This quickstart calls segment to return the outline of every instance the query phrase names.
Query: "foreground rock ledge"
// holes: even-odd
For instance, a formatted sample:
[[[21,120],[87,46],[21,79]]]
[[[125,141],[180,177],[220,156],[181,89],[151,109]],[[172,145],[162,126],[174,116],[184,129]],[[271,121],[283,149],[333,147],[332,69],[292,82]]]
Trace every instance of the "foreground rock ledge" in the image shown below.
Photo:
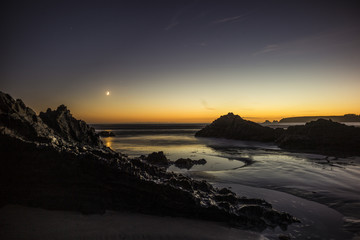
[[[290,224],[299,221],[288,214],[274,210],[269,203],[259,199],[250,199],[239,196],[227,189],[217,189],[205,181],[197,181],[183,175],[167,172],[163,169],[150,164],[140,159],[130,159],[105,147],[95,133],[94,129],[88,126],[85,122],[74,119],[67,108],[63,105],[54,111],[48,109],[46,113],[40,113],[40,118],[20,100],[15,100],[8,95],[0,92],[0,149],[1,157],[0,180],[0,204],[21,204],[49,209],[68,210],[80,211],[84,213],[103,213],[107,210],[129,210],[160,215],[180,216],[225,222],[244,229],[263,230],[268,227],[280,226],[283,230]]]

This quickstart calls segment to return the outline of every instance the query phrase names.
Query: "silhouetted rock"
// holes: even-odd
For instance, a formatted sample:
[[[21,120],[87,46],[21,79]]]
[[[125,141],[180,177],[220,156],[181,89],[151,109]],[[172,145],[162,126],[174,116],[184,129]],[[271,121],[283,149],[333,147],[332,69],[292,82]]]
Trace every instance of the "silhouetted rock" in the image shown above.
[[[262,141],[267,142],[274,141],[277,135],[281,134],[282,130],[278,129],[273,129],[268,127],[264,127],[259,124],[249,121],[243,119],[239,116],[232,113],[228,113],[227,115],[224,115],[217,119],[212,123],[199,131],[194,135],[197,137],[209,137],[224,138],[242,140]]]
[[[282,148],[290,150],[335,155],[347,156],[360,155],[360,129],[353,126],[349,126],[328,120],[321,119],[307,123],[301,126],[291,126],[286,130],[278,128],[274,129],[262,126],[253,122],[244,120],[237,115],[230,113],[227,115],[222,116],[209,125],[197,132],[194,136],[201,137],[218,137],[241,140],[251,140],[265,142],[272,141]]]
[[[162,166],[169,166],[171,164],[170,160],[166,158],[166,157],[162,151],[158,152],[154,152],[148,155],[145,159],[145,160],[151,164]]]
[[[342,116],[310,116],[294,117],[284,118],[280,120],[280,123],[300,123],[305,122],[316,121],[320,119],[331,120],[337,122],[360,122],[360,115],[352,114],[346,114]]]
[[[304,151],[347,156],[350,155],[356,155],[360,154],[360,128],[349,126],[329,120],[319,119],[320,120],[309,122],[304,125],[294,126],[290,126],[275,142],[282,148],[293,150],[299,150]]]
[[[284,229],[289,224],[299,221],[288,214],[276,211],[265,200],[241,198],[234,193],[227,189],[217,189],[205,181],[198,181],[182,175],[168,172],[164,169],[148,163],[147,161],[166,162],[166,158],[162,152],[150,154],[146,160],[138,159],[129,159],[123,155],[115,152],[99,143],[99,138],[84,122],[74,119],[65,107],[61,106],[55,111],[48,110],[40,119],[31,109],[26,107],[20,100],[15,101],[8,95],[0,92],[0,206],[11,203],[51,209],[80,211],[84,213],[102,213],[106,210],[128,210],[146,213],[180,216],[227,222],[242,228],[258,230],[279,226]]]
[[[180,158],[174,162],[174,165],[179,168],[190,169],[195,165],[203,165],[207,163],[207,161],[205,159],[193,160],[189,158],[183,159],[185,158]]]
[[[102,131],[98,133],[100,135],[98,136],[105,137],[112,137],[116,135],[112,132],[110,131]]]
[[[269,120],[265,120],[264,124],[270,124],[271,122]]]
[[[43,121],[45,123],[57,133],[61,137],[68,141],[73,141],[93,146],[101,147],[103,143],[102,142],[99,137],[95,132],[94,128],[91,127],[84,122],[85,121],[75,119],[65,105],[60,105],[57,109],[53,111],[49,107],[46,112],[41,112],[39,116]]]
[[[25,140],[45,142],[51,142],[52,140],[57,141],[55,134],[36,114],[33,110],[25,106],[25,105],[20,99],[14,100],[10,95],[0,92],[0,119],[1,133],[6,134],[10,136],[18,137]]]

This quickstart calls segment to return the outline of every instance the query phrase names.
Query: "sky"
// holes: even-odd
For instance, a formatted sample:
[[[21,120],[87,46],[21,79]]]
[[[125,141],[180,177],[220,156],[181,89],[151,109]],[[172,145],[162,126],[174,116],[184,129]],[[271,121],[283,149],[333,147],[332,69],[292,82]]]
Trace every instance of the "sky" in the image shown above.
[[[22,100],[37,112],[44,111],[49,107],[53,109],[62,104],[66,104],[74,116],[90,123],[210,122],[222,115],[232,112],[252,121],[278,120],[284,117],[301,116],[360,114],[360,10],[356,1],[258,0],[248,1],[169,1],[125,1],[13,1],[1,4],[1,43],[0,90]]]

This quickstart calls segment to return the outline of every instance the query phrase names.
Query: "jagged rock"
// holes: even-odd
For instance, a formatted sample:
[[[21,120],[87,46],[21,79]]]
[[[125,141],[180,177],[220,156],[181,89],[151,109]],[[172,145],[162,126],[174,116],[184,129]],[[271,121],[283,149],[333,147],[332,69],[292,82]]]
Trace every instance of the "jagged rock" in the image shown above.
[[[105,137],[112,137],[116,135],[112,132],[110,131],[102,131],[98,133],[100,135],[98,136]]]
[[[348,126],[344,124],[338,123],[331,120],[319,119],[319,120],[310,122],[300,126],[290,126],[275,142],[282,148],[293,150],[298,150],[310,152],[316,152],[328,154],[342,155],[346,156],[360,154],[360,129],[353,126]]]
[[[180,158],[174,162],[174,165],[179,168],[191,169],[194,165],[203,165],[207,163],[207,161],[205,159],[193,160],[189,158],[183,159],[185,158]]]
[[[36,114],[33,110],[25,106],[21,99],[14,100],[10,95],[0,92],[0,132],[11,136],[18,137],[25,140],[45,142],[51,142],[57,140],[55,134]]]
[[[146,161],[150,163],[151,164],[162,166],[169,166],[171,164],[170,160],[166,158],[166,157],[162,151],[158,151],[160,152],[154,152],[150,154],[146,157]]]
[[[227,115],[224,115],[217,119],[212,123],[199,131],[194,135],[197,137],[207,137],[224,138],[242,140],[263,141],[265,142],[274,141],[279,134],[283,131],[280,129],[273,129],[268,127],[264,127],[259,124],[249,121],[243,119],[239,116],[232,113],[228,113]]]
[[[65,105],[60,105],[57,109],[52,111],[49,107],[46,112],[41,112],[39,116],[43,121],[45,123],[57,133],[61,137],[68,141],[72,141],[97,147],[101,147],[103,143],[95,132],[94,128],[91,127],[84,122],[85,121],[75,119]]]
[[[217,189],[205,181],[198,181],[182,175],[168,172],[164,169],[148,163],[153,157],[165,162],[166,157],[161,152],[148,155],[147,160],[137,159],[129,159],[99,144],[91,138],[93,131],[71,116],[65,107],[43,114],[45,121],[50,124],[50,128],[28,108],[18,101],[13,100],[10,96],[0,92],[0,130],[0,152],[1,156],[0,181],[0,206],[11,203],[51,209],[80,211],[84,213],[102,213],[106,210],[128,210],[146,213],[189,217],[209,220],[222,221],[246,229],[263,230],[267,227],[274,227],[279,226],[283,228],[290,224],[299,221],[288,214],[274,210],[271,205],[263,200],[240,197],[227,189]],[[39,136],[49,140],[53,133],[58,139],[57,143],[45,141],[39,141]],[[29,126],[26,131],[20,130],[24,126]]]

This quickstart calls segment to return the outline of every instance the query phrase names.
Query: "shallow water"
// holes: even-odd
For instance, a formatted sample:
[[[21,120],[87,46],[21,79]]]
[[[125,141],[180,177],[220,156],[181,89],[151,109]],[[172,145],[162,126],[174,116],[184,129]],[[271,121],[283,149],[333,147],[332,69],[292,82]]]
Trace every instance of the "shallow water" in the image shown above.
[[[288,152],[280,149],[276,145],[262,143],[209,138],[195,138],[193,134],[204,125],[169,124],[165,125],[95,125],[96,131],[107,130],[116,133],[115,137],[102,138],[107,147],[132,157],[136,157],[156,151],[163,151],[170,160],[174,161],[179,158],[206,159],[208,164],[202,165],[196,165],[189,170],[178,168],[174,166],[169,167],[168,171],[180,172],[198,179],[206,179],[217,185],[232,187],[233,191],[245,196],[263,198],[272,203],[276,209],[289,212],[302,220],[302,224],[291,226],[285,234],[290,234],[295,239],[336,239],[352,239],[352,234],[343,230],[344,226],[353,232],[360,232],[359,220],[360,216],[360,157],[338,159],[321,155]],[[267,231],[265,234],[269,239],[276,238],[271,232]]]

